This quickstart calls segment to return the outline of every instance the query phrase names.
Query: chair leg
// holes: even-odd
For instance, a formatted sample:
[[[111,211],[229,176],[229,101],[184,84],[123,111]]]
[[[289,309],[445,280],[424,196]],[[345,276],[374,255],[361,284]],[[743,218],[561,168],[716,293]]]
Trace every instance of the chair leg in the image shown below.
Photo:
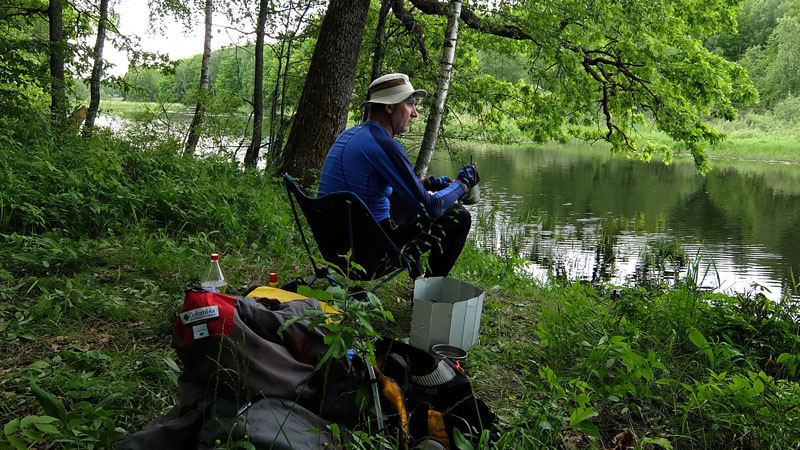
[[[392,274],[383,280],[371,289],[370,288],[370,292],[374,293],[378,289],[401,273],[405,271],[407,269],[405,268],[400,268]]]
[[[315,267],[314,276],[307,286],[312,286],[314,282],[320,279],[326,279],[330,284],[334,284],[340,286],[344,286],[344,284],[334,277],[329,273],[329,267],[330,266],[326,265],[319,268]]]
[[[344,284],[331,275],[329,274],[325,277],[331,284],[335,284],[342,287],[344,286]]]

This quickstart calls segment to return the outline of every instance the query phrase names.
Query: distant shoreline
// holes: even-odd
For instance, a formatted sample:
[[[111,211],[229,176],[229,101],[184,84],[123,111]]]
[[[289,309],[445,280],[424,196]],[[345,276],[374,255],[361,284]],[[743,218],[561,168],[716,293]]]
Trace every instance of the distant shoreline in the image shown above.
[[[715,119],[709,121],[710,125],[727,136],[717,147],[706,147],[706,155],[713,160],[732,160],[755,161],[796,164],[800,162],[800,125],[771,117],[770,113],[758,113],[750,112],[742,119],[732,122]],[[124,115],[150,108],[161,108],[163,104],[169,112],[178,112],[192,107],[178,103],[139,102],[109,99],[101,101],[101,111]],[[656,143],[672,146],[675,158],[691,157],[690,153],[683,148],[682,144],[673,142],[663,133],[657,130],[647,129],[636,137],[641,143],[650,140]],[[550,144],[534,144],[521,137],[517,142],[510,142],[506,144],[488,144],[501,146],[544,145]],[[557,145],[580,146],[584,144],[579,140],[571,137],[566,144],[558,143]],[[605,143],[599,142],[592,147],[608,147]],[[467,146],[481,141],[463,141]],[[662,155],[653,154],[653,160],[660,160]]]

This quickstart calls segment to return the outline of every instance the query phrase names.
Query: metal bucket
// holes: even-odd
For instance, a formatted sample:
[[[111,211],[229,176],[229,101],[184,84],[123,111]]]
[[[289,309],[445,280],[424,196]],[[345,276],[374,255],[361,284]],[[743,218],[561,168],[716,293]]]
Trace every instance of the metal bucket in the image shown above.
[[[446,344],[435,344],[431,349],[432,352],[442,357],[449,359],[454,362],[459,361],[465,361],[467,356],[467,351],[464,350],[458,347]]]

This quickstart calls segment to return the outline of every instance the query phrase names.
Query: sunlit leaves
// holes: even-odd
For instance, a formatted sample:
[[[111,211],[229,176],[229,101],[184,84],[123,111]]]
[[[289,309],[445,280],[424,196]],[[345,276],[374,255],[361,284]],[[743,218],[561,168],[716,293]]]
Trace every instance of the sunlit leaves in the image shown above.
[[[716,145],[722,137],[702,121],[712,115],[728,119],[736,119],[737,112],[734,106],[746,104],[755,98],[755,91],[741,67],[709,52],[700,41],[713,32],[734,30],[737,1],[717,0],[709,2],[695,0],[587,3],[579,1],[557,2],[530,0],[518,2],[498,2],[495,9],[487,5],[480,6],[485,20],[500,26],[511,26],[522,31],[518,42],[463,27],[458,50],[463,54],[473,51],[490,60],[494,52],[512,56],[528,71],[523,82],[505,81],[456,64],[456,74],[448,101],[453,111],[466,113],[477,118],[481,128],[468,131],[496,141],[506,141],[517,132],[538,142],[563,138],[565,131],[582,139],[608,141],[614,151],[649,159],[654,152],[665,151],[664,158],[669,160],[673,150],[637,140],[637,127],[653,124],[693,155],[700,171],[709,170],[704,151],[705,145]]]

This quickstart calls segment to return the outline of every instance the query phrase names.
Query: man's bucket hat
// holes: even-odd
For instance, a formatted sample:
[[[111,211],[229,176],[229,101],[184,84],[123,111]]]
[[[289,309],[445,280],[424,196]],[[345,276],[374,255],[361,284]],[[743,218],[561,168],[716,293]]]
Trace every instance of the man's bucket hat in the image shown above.
[[[369,87],[367,97],[369,98],[363,103],[394,104],[399,103],[414,98],[421,98],[427,96],[427,91],[421,89],[415,90],[406,74],[398,73],[393,73],[379,77],[372,82]]]

